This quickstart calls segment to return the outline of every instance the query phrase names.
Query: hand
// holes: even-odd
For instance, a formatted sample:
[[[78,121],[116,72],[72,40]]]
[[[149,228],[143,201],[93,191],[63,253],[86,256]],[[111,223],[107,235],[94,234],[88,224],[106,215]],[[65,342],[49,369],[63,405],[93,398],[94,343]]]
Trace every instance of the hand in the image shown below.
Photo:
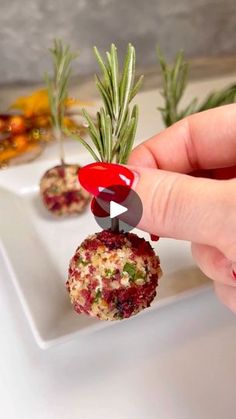
[[[192,254],[200,268],[206,275],[214,280],[215,290],[220,299],[224,303],[236,313],[236,179],[226,180],[216,180],[228,169],[236,178],[236,112],[236,105],[229,105],[190,116],[175,124],[158,135],[140,145],[132,152],[129,162],[131,168],[137,175],[135,190],[139,195],[143,203],[143,215],[139,227],[146,231],[165,237],[187,240],[192,241]],[[191,173],[197,170],[206,170],[212,178],[194,177]]]

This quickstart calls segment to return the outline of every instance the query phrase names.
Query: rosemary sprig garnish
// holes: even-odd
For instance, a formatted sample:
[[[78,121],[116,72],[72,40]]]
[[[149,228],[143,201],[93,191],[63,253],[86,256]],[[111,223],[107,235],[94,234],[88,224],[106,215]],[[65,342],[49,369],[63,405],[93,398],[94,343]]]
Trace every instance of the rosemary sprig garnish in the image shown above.
[[[230,86],[218,91],[210,93],[204,101],[199,105],[196,97],[183,109],[179,109],[179,104],[183,96],[188,81],[189,65],[184,59],[184,55],[182,50],[177,53],[172,67],[168,65],[159,48],[156,48],[161,70],[163,89],[161,93],[164,99],[164,106],[157,108],[160,110],[164,124],[168,127],[179,120],[191,114],[235,102],[236,100],[236,84]]]
[[[48,90],[50,108],[51,112],[52,123],[54,135],[56,139],[59,143],[60,151],[60,156],[61,164],[65,163],[64,149],[63,144],[63,122],[65,111],[65,103],[68,96],[68,88],[69,80],[71,72],[71,62],[75,59],[77,55],[71,52],[69,45],[64,45],[60,40],[54,39],[54,47],[48,50],[51,52],[53,63],[53,70],[54,72],[52,80],[50,80],[48,75],[46,72],[45,79]]]
[[[214,92],[210,93],[200,106],[198,107],[197,112],[200,112],[209,109],[228,104],[236,102],[236,84],[232,84],[234,85],[229,86],[224,89]]]
[[[112,44],[109,52],[106,53],[106,60],[103,59],[96,47],[94,49],[95,55],[102,72],[102,79],[97,74],[95,78],[96,84],[103,102],[103,105],[97,114],[95,124],[85,109],[82,111],[88,125],[88,131],[94,147],[92,147],[82,138],[75,133],[66,130],[66,133],[79,140],[87,149],[96,161],[126,163],[132,148],[137,127],[138,115],[138,108],[136,105],[130,110],[130,103],[140,88],[142,81],[142,75],[135,83],[135,48],[129,43],[125,58],[122,72],[120,73],[116,46]]]

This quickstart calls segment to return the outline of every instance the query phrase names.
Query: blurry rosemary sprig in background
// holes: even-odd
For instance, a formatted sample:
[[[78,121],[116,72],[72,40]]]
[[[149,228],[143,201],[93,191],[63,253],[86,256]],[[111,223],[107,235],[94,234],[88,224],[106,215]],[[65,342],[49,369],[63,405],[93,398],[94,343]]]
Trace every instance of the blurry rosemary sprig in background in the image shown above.
[[[71,71],[71,62],[75,59],[77,55],[71,52],[69,45],[64,45],[60,40],[54,39],[54,47],[49,50],[51,53],[53,61],[53,71],[54,73],[51,81],[47,73],[46,72],[45,78],[48,90],[50,108],[51,110],[51,114],[53,130],[55,138],[59,141],[60,151],[60,156],[61,164],[65,163],[63,143],[63,122],[65,111],[65,104],[68,97],[68,87]]]
[[[74,133],[66,129],[66,133],[79,140],[87,149],[96,161],[126,163],[132,148],[136,132],[138,117],[138,108],[136,105],[130,110],[130,103],[140,88],[142,81],[142,76],[135,82],[135,48],[129,43],[125,58],[122,72],[119,71],[119,66],[116,46],[112,44],[109,52],[106,53],[106,60],[103,59],[96,47],[94,48],[94,52],[102,72],[102,78],[96,75],[95,81],[104,105],[97,113],[96,122],[94,123],[86,110],[82,110],[88,126],[88,131],[94,146],[92,147],[82,138]]]
[[[157,48],[157,53],[160,65],[162,78],[163,90],[160,92],[164,99],[164,106],[158,108],[161,112],[163,121],[166,127],[191,114],[235,102],[236,100],[236,84],[215,92],[210,93],[200,105],[196,97],[183,109],[179,109],[179,105],[184,93],[188,80],[189,66],[188,62],[184,60],[184,54],[182,50],[177,53],[173,65],[169,66],[160,49],[161,48]]]

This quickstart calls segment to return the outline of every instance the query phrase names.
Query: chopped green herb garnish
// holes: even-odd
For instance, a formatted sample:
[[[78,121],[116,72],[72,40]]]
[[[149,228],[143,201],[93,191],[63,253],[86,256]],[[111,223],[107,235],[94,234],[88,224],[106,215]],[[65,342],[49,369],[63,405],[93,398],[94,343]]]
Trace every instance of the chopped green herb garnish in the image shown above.
[[[98,300],[101,298],[102,294],[100,289],[99,288],[96,292],[94,300],[94,303],[98,303]]]
[[[140,279],[145,279],[146,276],[145,273],[139,270],[138,270],[135,275],[135,280],[139,279],[142,278]]]
[[[57,193],[58,191],[58,187],[53,185],[50,189],[50,192],[53,193]]]
[[[90,263],[89,262],[85,260],[80,257],[78,261],[78,264],[83,264],[81,265],[86,266]]]
[[[124,264],[123,272],[127,272],[129,274],[130,280],[130,281],[134,281],[135,279],[136,272],[136,268],[135,265],[132,264],[128,262]]]
[[[145,273],[139,270],[137,270],[135,265],[131,263],[127,262],[124,266],[123,271],[128,273],[130,278],[129,279],[131,282],[135,282],[136,280],[141,278],[144,279],[145,279],[146,276]]]
[[[114,275],[115,271],[116,270],[108,269],[106,267],[105,272],[106,276],[110,276]]]

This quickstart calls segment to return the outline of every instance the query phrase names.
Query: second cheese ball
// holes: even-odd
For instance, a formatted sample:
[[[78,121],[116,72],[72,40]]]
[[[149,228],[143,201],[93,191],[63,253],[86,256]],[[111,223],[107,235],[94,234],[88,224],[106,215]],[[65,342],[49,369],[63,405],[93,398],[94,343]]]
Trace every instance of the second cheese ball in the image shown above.
[[[41,179],[40,184],[40,194],[45,207],[52,213],[57,216],[73,215],[83,212],[90,199],[90,195],[86,190],[82,188],[78,181],[77,173],[80,165],[72,164],[65,164],[63,165],[59,165],[47,170]]]

